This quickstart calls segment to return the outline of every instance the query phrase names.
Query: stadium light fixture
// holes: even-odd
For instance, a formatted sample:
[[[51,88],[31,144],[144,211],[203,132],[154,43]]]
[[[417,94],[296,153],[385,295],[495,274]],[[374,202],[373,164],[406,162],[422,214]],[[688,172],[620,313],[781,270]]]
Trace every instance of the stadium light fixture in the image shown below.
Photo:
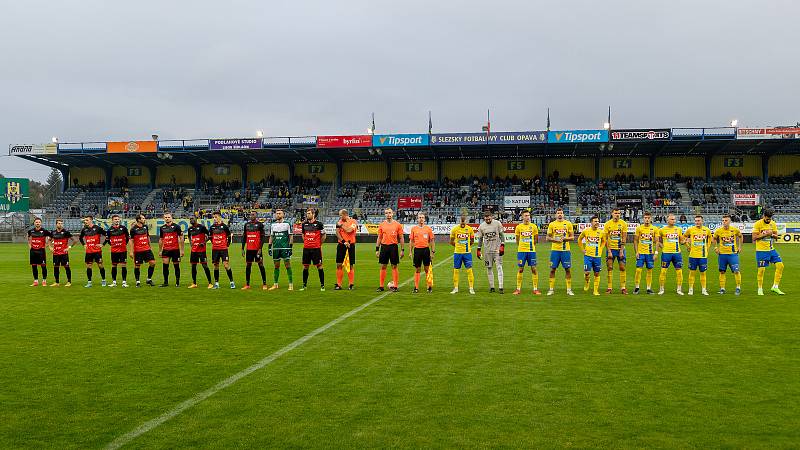
[[[730,121],[730,126],[733,127],[737,127],[738,125],[738,119],[734,119]]]
[[[382,153],[382,149],[378,148],[377,147],[376,152],[379,155],[383,154]]]
[[[604,122],[603,126],[605,130],[609,130],[611,125],[609,122]]]
[[[159,139],[159,135],[156,134],[152,134],[151,136],[153,141],[158,141]]]
[[[600,144],[599,147],[599,149],[601,152],[605,150],[606,145],[604,144]]]
[[[367,134],[372,135],[374,134],[374,129],[372,128],[367,128],[366,131]]]
[[[256,137],[259,138],[263,138],[264,136],[264,134],[262,130],[257,130],[256,133]]]
[[[51,141],[52,143],[57,144],[58,142],[58,137],[54,136],[51,139]]]
[[[609,143],[608,146],[608,150],[611,151],[613,150],[614,146],[614,144],[613,143]]]
[[[374,155],[374,150],[371,148],[369,148],[368,151],[370,155]]]

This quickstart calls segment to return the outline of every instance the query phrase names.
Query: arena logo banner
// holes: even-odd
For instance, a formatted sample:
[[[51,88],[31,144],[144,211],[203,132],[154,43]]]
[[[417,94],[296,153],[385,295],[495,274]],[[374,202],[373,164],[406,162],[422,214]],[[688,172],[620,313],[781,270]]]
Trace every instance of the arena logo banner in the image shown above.
[[[609,134],[608,130],[561,130],[557,131],[549,131],[547,137],[547,143],[583,143],[608,142],[609,138]]]
[[[429,145],[429,140],[430,136],[427,134],[400,134],[396,135],[376,135],[372,137],[372,145],[375,147],[400,147],[421,146],[425,146]]]
[[[27,212],[29,209],[29,180],[22,178],[0,178],[0,187],[2,195],[0,198],[0,212]]]
[[[32,154],[36,155],[47,154],[57,154],[58,150],[57,144],[51,143],[45,144],[34,144],[12,145],[9,149],[9,155],[17,155]]]
[[[760,194],[733,193],[732,196],[733,205],[738,206],[756,206],[760,204]]]
[[[800,127],[770,127],[766,128],[738,128],[736,138],[739,139],[800,139]]]
[[[398,209],[422,209],[423,199],[421,196],[405,196],[403,197],[399,197],[397,205]]]
[[[234,139],[211,139],[209,142],[209,150],[227,150],[250,149],[262,149],[262,143],[261,139],[255,138],[238,138]]]
[[[153,153],[157,152],[157,141],[129,141],[127,142],[106,142],[106,148],[108,153]]]
[[[504,196],[504,208],[525,208],[530,207],[531,203],[531,196]]]
[[[347,136],[317,136],[317,148],[336,148],[359,147],[372,147],[372,135],[349,135]]]
[[[671,129],[622,129],[620,130],[613,130],[610,135],[611,141],[659,141],[670,140],[672,135],[671,133]]]
[[[430,136],[430,141],[431,145],[450,146],[482,145],[493,144],[508,144],[513,145],[526,144],[545,143],[547,139],[547,133],[544,131],[526,131],[522,132],[504,132],[482,133],[446,133],[434,134]]]

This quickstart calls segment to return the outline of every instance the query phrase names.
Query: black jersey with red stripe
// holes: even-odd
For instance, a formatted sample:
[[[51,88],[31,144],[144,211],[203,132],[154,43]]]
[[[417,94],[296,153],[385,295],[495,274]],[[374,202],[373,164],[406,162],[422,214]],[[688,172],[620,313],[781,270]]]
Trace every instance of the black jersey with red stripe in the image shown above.
[[[134,252],[142,252],[146,251],[151,250],[149,233],[149,229],[146,225],[142,225],[134,224],[131,228],[129,233],[130,237],[133,241]]]
[[[29,230],[27,234],[30,240],[31,249],[37,250],[41,250],[45,248],[46,244],[46,239],[51,236],[51,233],[47,230],[43,228],[34,228]]]
[[[165,224],[160,227],[159,232],[160,237],[162,240],[162,250],[178,250],[180,245],[180,239],[182,235],[182,231],[179,225],[173,222],[172,224]]]
[[[127,244],[129,240],[129,230],[123,225],[116,226],[112,225],[107,231],[106,237],[111,249],[111,253],[121,253],[127,251]]]
[[[231,231],[227,224],[223,223],[218,224],[212,224],[209,228],[209,232],[211,236],[212,246],[212,250],[227,250],[231,242]]]
[[[311,222],[307,220],[302,223],[302,228],[304,248],[320,248],[322,243],[321,236],[324,230],[324,226],[322,222],[316,221]]]
[[[72,235],[69,231],[65,229],[55,230],[51,233],[51,237],[53,245],[53,255],[59,256],[67,254],[67,248],[69,247],[69,243],[72,237]]]
[[[84,245],[86,253],[102,253],[102,241],[101,237],[105,235],[105,230],[96,224],[95,224],[90,227],[84,226],[81,231],[79,238],[80,242]]]
[[[206,253],[206,243],[209,238],[209,231],[203,224],[199,224],[189,226],[187,232],[191,245],[191,252],[200,253]]]

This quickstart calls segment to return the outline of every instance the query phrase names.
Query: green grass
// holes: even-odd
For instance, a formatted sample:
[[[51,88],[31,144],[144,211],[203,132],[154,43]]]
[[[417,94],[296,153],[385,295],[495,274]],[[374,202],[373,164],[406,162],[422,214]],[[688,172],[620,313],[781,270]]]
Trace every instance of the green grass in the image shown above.
[[[436,293],[412,295],[408,286],[319,335],[265,367],[128,444],[137,448],[211,447],[624,447],[706,447],[796,448],[800,442],[800,286],[795,271],[800,259],[800,247],[779,247],[787,267],[782,287],[789,295],[755,297],[755,267],[751,244],[742,256],[744,295],[717,296],[716,260],[711,262],[709,297],[585,295],[580,274],[576,278],[576,297],[563,295],[563,272],[559,272],[558,294],[552,297],[512,296],[515,260],[506,256],[506,296],[488,295],[484,267],[476,265],[476,296],[467,295],[465,274],[460,295],[449,295],[452,272],[447,262],[436,269]],[[327,259],[328,292],[320,293],[312,270],[309,292],[280,292],[141,288],[82,288],[85,277],[80,251],[73,254],[74,288],[31,288],[25,246],[0,245],[0,287],[0,448],[98,448],[376,296],[377,268],[369,243],[360,247],[356,292],[333,292],[334,265]],[[234,274],[240,286],[244,280],[241,257],[235,256]],[[401,264],[401,280],[411,277],[410,260]],[[547,251],[540,251],[539,264],[547,264]],[[184,263],[183,285],[188,281],[189,265]],[[769,269],[765,286],[771,286],[773,270]],[[325,256],[332,259],[333,247],[326,247]],[[674,274],[670,272],[669,291],[673,290]]]

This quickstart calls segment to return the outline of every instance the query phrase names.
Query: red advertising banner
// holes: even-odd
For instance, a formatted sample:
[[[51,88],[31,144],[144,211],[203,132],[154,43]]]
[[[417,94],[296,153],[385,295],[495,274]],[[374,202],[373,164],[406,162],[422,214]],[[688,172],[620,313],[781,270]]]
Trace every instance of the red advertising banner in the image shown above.
[[[421,196],[409,196],[405,197],[398,197],[398,209],[421,209],[423,200]]]
[[[356,147],[372,147],[372,135],[352,135],[350,136],[317,136],[317,148],[333,148]]]

